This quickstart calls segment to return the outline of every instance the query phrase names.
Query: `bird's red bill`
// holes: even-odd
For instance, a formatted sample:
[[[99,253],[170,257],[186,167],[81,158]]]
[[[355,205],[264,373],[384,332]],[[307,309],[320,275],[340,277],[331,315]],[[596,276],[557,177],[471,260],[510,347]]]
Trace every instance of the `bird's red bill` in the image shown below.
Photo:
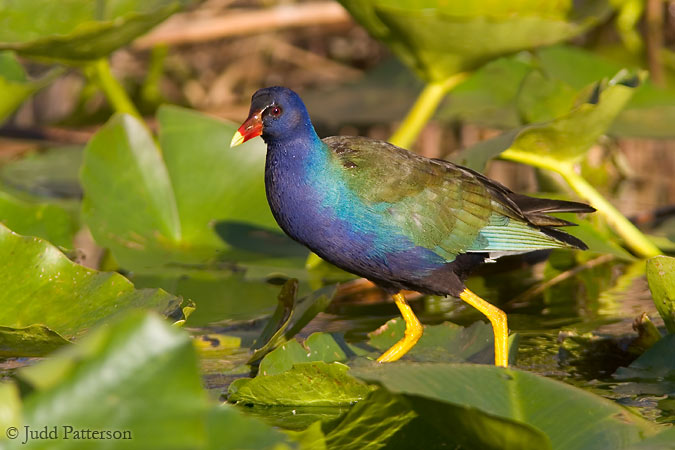
[[[262,117],[262,111],[256,111],[251,114],[235,133],[231,142],[231,147],[239,145],[253,138],[261,135],[263,126]]]

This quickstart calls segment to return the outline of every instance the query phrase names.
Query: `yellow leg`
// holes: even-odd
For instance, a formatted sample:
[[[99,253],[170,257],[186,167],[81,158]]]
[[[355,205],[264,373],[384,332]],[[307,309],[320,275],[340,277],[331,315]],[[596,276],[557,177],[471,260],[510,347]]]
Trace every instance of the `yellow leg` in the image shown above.
[[[393,296],[394,300],[400,311],[402,316],[405,320],[406,326],[404,337],[377,359],[379,363],[396,361],[408,352],[417,342],[423,334],[423,327],[408,304],[404,296],[399,292]]]
[[[487,317],[491,322],[494,334],[495,360],[495,366],[508,367],[508,335],[507,316],[503,311],[479,297],[468,289],[464,289],[460,296],[461,299],[477,309]]]

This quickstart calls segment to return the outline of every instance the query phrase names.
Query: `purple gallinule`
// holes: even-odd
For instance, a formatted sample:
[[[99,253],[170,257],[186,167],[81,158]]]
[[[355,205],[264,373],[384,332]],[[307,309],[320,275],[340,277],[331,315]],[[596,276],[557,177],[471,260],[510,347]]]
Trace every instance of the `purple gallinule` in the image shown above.
[[[383,141],[360,137],[340,136],[320,139],[316,133],[304,104],[295,92],[282,86],[260,89],[253,95],[249,116],[232,138],[233,147],[259,135],[267,144],[265,175],[266,194],[273,215],[283,231],[327,261],[345,270],[370,280],[392,295],[406,323],[405,337],[377,359],[381,362],[397,360],[414,346],[424,332],[422,326],[400,291],[406,289],[428,294],[456,296],[478,309],[491,321],[495,338],[495,364],[502,366],[508,365],[508,331],[506,314],[466,288],[463,281],[477,264],[503,256],[551,248],[588,248],[582,241],[553,227],[574,225],[570,222],[548,215],[555,212],[593,212],[594,208],[582,203],[534,198],[518,194],[473,170],[442,160],[425,158]]]

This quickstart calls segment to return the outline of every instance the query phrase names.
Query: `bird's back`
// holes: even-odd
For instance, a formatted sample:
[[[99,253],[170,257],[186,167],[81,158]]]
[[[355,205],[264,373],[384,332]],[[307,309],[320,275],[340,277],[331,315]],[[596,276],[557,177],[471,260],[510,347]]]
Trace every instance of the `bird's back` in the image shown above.
[[[552,227],[570,225],[570,223],[547,214],[553,212],[590,212],[594,209],[580,203],[534,198],[520,195],[474,171],[445,161],[425,158],[385,142],[361,137],[331,137],[322,140],[330,149],[335,165],[340,167],[342,177],[349,188],[363,204],[381,219],[417,245],[431,250],[449,262],[462,253],[490,253],[493,257],[547,248],[568,247],[587,248],[581,241]]]

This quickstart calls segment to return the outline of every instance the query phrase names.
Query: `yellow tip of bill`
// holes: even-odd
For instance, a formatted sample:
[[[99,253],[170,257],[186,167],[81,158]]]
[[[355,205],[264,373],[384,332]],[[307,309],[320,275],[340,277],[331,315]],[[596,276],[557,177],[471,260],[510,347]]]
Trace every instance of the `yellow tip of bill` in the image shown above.
[[[243,143],[245,139],[243,135],[238,131],[236,131],[232,139],[230,146],[231,148],[239,145]]]

